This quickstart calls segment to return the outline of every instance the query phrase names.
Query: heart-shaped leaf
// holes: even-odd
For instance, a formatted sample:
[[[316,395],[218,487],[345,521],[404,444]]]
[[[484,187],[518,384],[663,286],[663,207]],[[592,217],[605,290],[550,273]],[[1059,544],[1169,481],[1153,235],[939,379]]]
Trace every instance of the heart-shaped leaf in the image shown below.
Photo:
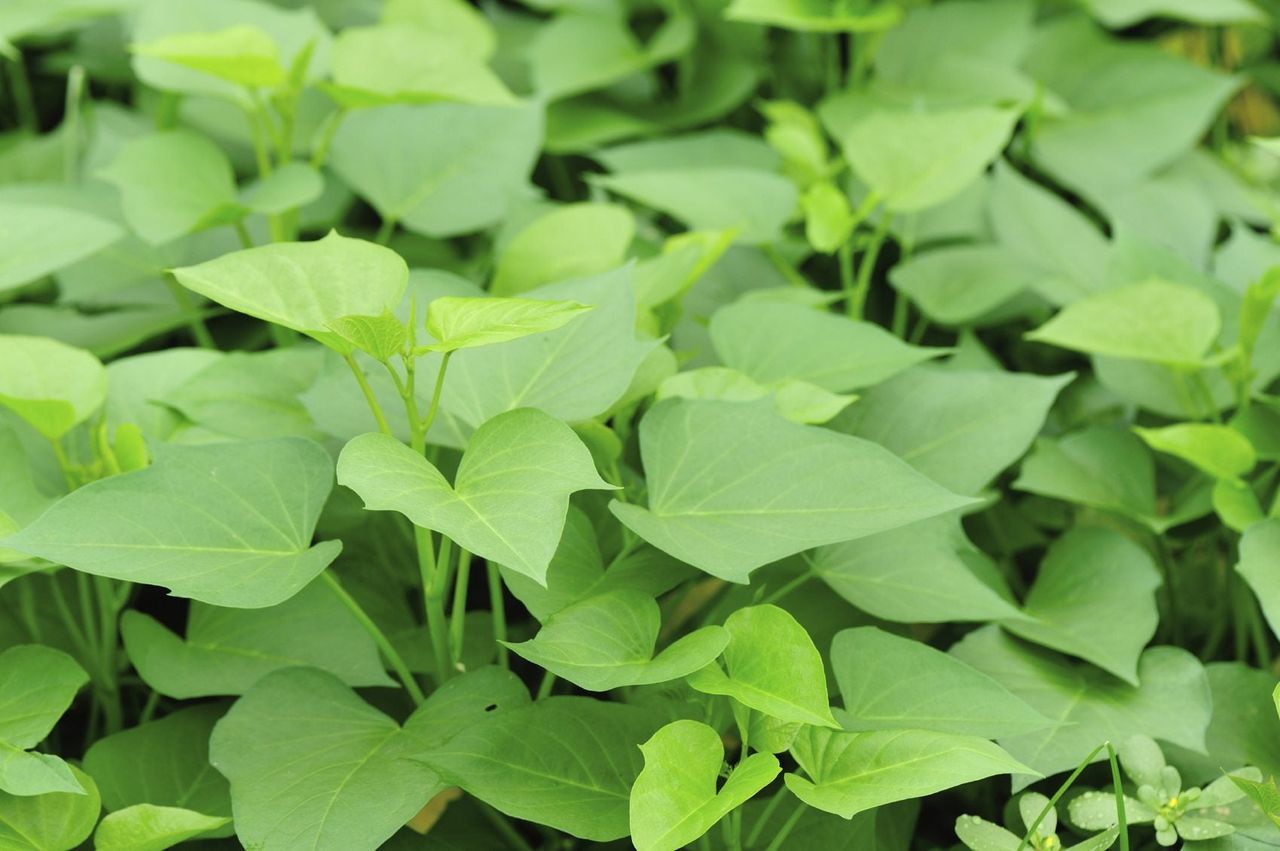
[[[101,811],[101,803],[97,789],[91,777],[72,765],[69,769],[74,781],[84,791],[68,792],[54,792],[26,797],[18,797],[0,791],[0,847],[8,851],[70,851],[80,846],[92,833]]]
[[[77,424],[89,418],[105,401],[107,390],[107,374],[101,362],[91,354],[49,338],[0,334],[0,405],[10,408],[50,440],[57,440]]]
[[[490,419],[473,434],[452,485],[434,465],[397,440],[375,432],[359,436],[345,445],[338,462],[338,480],[359,494],[369,509],[398,511],[420,526],[442,532],[467,550],[529,576],[544,584],[546,571],[562,533],[570,494],[579,490],[613,488],[599,477],[588,450],[567,425],[535,409],[521,408]]]
[[[158,806],[150,804],[138,804],[108,814],[99,825],[94,836],[96,851],[161,851],[223,827],[232,821],[229,817],[211,816],[183,808]]]
[[[173,594],[221,606],[258,609],[285,601],[304,587],[339,555],[340,541],[311,542],[319,514],[332,487],[332,463],[327,453],[312,441],[291,438],[191,446],[158,445],[153,467],[93,482],[63,498],[26,528],[3,540],[5,546],[95,575],[168,587]]]
[[[682,720],[666,725],[641,746],[645,764],[632,787],[630,798],[630,823],[632,840],[638,851],[677,851],[701,837],[726,815],[744,803],[770,783],[780,770],[777,758],[767,753],[757,753],[746,757],[736,765],[723,785],[716,788],[725,752],[720,737],[714,729],[696,721]]]
[[[250,87],[270,88],[282,85],[287,76],[281,64],[277,45],[268,33],[255,26],[239,25],[214,31],[172,34],[131,47],[134,53],[189,68],[232,83]]]
[[[522,298],[482,297],[472,298],[445,296],[433,299],[428,309],[426,327],[437,342],[426,347],[430,351],[450,352],[460,349],[497,344],[557,329],[593,307],[569,301],[546,301]]]

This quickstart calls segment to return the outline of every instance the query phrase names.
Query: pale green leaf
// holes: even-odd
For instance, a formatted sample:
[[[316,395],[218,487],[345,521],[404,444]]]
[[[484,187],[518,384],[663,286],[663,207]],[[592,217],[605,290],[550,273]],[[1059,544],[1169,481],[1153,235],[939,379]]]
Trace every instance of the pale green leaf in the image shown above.
[[[120,626],[125,647],[136,670],[145,683],[163,695],[182,699],[220,695],[242,695],[259,679],[278,668],[307,665],[333,674],[350,686],[390,686],[394,684],[385,673],[376,648],[365,630],[325,584],[315,581],[293,597],[269,609],[235,609],[192,603],[184,640],[150,616],[138,611],[126,611]]]
[[[48,439],[55,440],[94,414],[104,403],[107,393],[107,374],[102,364],[90,353],[46,337],[0,334],[0,405],[11,409]]]
[[[1084,0],[1085,7],[1100,21],[1112,29],[1123,29],[1155,17],[1176,19],[1204,25],[1242,23],[1258,23],[1265,20],[1264,13],[1247,0]]]
[[[24,203],[0,202],[0,292],[21,286],[92,256],[124,236],[124,230],[109,220],[79,210]]]
[[[396,308],[407,286],[408,272],[405,262],[392,250],[366,241],[343,237],[332,230],[326,237],[314,242],[279,243],[233,252],[198,265],[176,269],[172,272],[182,285],[229,308],[304,333],[345,354],[352,350],[352,345],[330,329],[328,323],[353,315],[378,315]]]
[[[1021,474],[1013,485],[1017,489],[1119,513],[1161,529],[1161,521],[1157,516],[1154,461],[1144,445],[1135,435],[1122,430],[1096,426],[1055,439],[1045,438],[1039,441],[1022,465]]]
[[[444,533],[465,549],[543,582],[562,530],[570,494],[578,490],[612,488],[597,473],[589,452],[568,426],[536,409],[522,408],[492,418],[473,434],[452,484],[420,454],[387,435],[371,433],[353,439],[343,448],[338,465],[339,482],[357,492],[371,510],[398,510],[416,524]]]
[[[641,746],[645,764],[632,789],[630,799],[630,824],[632,840],[638,851],[677,851],[701,837],[725,816],[767,786],[780,771],[778,760],[771,754],[759,753],[748,756],[736,764],[727,780],[717,789],[724,748],[719,736],[714,729],[696,721],[680,720],[667,725]]]
[[[682,637],[655,655],[661,619],[657,602],[650,596],[639,591],[615,590],[587,598],[570,605],[550,616],[532,640],[507,645],[516,653],[552,673],[589,691],[605,691],[626,686],[659,683],[682,678],[704,667],[718,657],[729,641],[729,635],[720,627],[708,626]]]
[[[803,32],[872,32],[891,29],[901,18],[902,10],[898,3],[885,0],[857,4],[851,8],[831,4],[815,3],[810,0],[734,0],[725,10],[724,15],[733,20],[770,25]]]
[[[81,792],[56,792],[28,797],[19,797],[0,792],[0,849],[7,851],[72,851],[90,836],[98,820],[101,804],[97,789],[91,777],[74,767],[70,767],[74,780],[85,790]]]
[[[262,88],[275,88],[285,83],[286,73],[281,64],[277,45],[268,33],[252,25],[238,25],[215,31],[173,34],[132,46],[133,53],[189,68],[238,85]]]
[[[443,296],[432,300],[427,312],[426,329],[438,341],[426,347],[432,351],[447,352],[508,342],[528,336],[556,330],[593,307],[570,301],[548,301],[525,298]]]
[[[240,202],[251,211],[268,215],[283,213],[310,203],[321,197],[325,188],[323,176],[313,166],[299,162],[289,162],[277,167],[268,175],[246,186],[240,194]]]
[[[743,301],[718,309],[712,317],[710,333],[716,353],[724,364],[740,371],[759,382],[767,384],[789,379],[802,380],[834,392],[844,392],[874,385],[914,365],[946,353],[945,349],[932,349],[910,346],[880,327],[800,305]]]
[[[770,396],[776,410],[787,419],[801,424],[816,424],[828,421],[855,400],[857,396],[836,394],[806,381],[787,379],[768,386],[760,384],[742,372],[725,367],[705,367],[671,375],[658,386],[655,397],[659,401],[669,398],[705,399],[727,401],[750,401]]]
[[[318,445],[303,439],[283,438],[197,446],[155,446],[156,462],[150,468],[93,482],[63,498],[33,523],[3,541],[6,546],[96,575],[168,587],[174,595],[190,597],[215,605],[242,608],[268,607],[286,600],[303,588],[339,554],[341,542],[329,541],[311,545],[316,521],[332,486],[332,461]]]
[[[390,312],[372,316],[351,315],[339,318],[328,323],[329,328],[339,337],[355,348],[364,352],[382,362],[386,362],[405,349],[408,332],[403,323]]]
[[[108,814],[99,825],[94,836],[96,851],[162,851],[230,824],[231,818],[207,815],[187,809],[146,804],[139,804]]]
[[[238,203],[234,172],[225,153],[208,138],[186,130],[173,130],[135,138],[125,144],[108,167],[99,172],[101,176],[119,188],[123,213],[131,229],[152,245],[164,244],[197,230],[238,220],[248,211]]]
[[[1209,475],[1220,479],[1235,480],[1247,473],[1253,468],[1257,460],[1254,448],[1246,437],[1230,426],[1207,423],[1178,423],[1160,428],[1134,427],[1134,431],[1153,449],[1181,458]]]
[[[703,693],[728,695],[743,705],[783,721],[837,727],[829,706],[822,658],[805,629],[784,609],[767,604],[738,609],[723,624],[730,639],[723,652],[725,670],[714,664],[689,677],[689,684]]]
[[[603,273],[623,264],[635,230],[634,217],[623,206],[596,202],[563,205],[539,217],[519,231],[503,248],[498,257],[491,290],[495,295],[506,296],[521,294],[546,284]]]
[[[919,641],[899,637],[869,626],[839,631],[831,647],[831,666],[843,699],[842,726],[851,732],[882,729],[920,729],[986,738],[1023,733],[1049,726],[1050,721],[987,675]]]
[[[1041,277],[1038,270],[1006,249],[994,245],[945,247],[920,254],[894,266],[888,275],[895,289],[911,298],[931,320],[947,325],[979,325],[982,318],[1021,293]]]
[[[71,656],[50,647],[35,644],[11,647],[0,654],[0,740],[23,749],[34,747],[47,737],[58,720],[69,707],[76,694],[88,681],[88,675]]]
[[[849,204],[848,196],[829,181],[820,181],[809,187],[801,197],[801,207],[804,213],[806,237],[815,250],[828,254],[834,252],[850,238],[857,223]]]
[[[1113,289],[1073,302],[1042,326],[1027,334],[1028,339],[1090,354],[1131,359],[1191,368],[1200,364],[1217,338],[1221,325],[1217,307],[1211,298],[1195,288],[1152,278],[1145,282]]]
[[[640,425],[640,446],[648,482],[649,508],[615,501],[610,507],[616,516],[648,542],[701,569],[730,581],[745,582],[752,569],[809,548],[868,535],[961,507],[967,501],[939,487],[872,442],[786,421],[766,402],[738,403],[671,399],[658,404],[646,414]],[[859,481],[858,489],[849,489],[848,481]]]
[[[1239,557],[1235,569],[1242,576],[1256,595],[1264,617],[1274,633],[1280,636],[1280,573],[1275,569],[1280,557],[1280,519],[1273,518],[1254,525],[1245,531],[1239,543]]]
[[[1021,838],[1003,827],[987,821],[977,816],[964,815],[957,818],[955,825],[956,836],[972,851],[1016,851]]]
[[[1033,773],[1029,768],[986,739],[918,730],[901,730],[848,733],[810,727],[803,730],[791,750],[807,778],[793,772],[785,776],[786,787],[808,805],[848,818],[868,809],[896,801],[920,797],[995,775]]]
[[[65,793],[84,794],[84,789],[72,772],[70,766],[59,757],[25,750],[0,739],[0,795],[27,796],[40,796],[52,793]]]

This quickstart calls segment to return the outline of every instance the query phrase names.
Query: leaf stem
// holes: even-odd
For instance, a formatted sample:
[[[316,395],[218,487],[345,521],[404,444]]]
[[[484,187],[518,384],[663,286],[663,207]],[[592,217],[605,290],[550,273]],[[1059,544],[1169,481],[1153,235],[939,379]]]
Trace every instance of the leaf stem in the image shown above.
[[[496,830],[507,840],[511,847],[520,851],[534,851],[531,845],[524,839],[506,817],[488,804],[481,803],[480,808],[485,817]]]
[[[1109,742],[1103,742],[1094,748],[1059,787],[1027,829],[1015,851],[1023,851],[1027,846],[1041,823],[1055,807],[1057,803],[1074,782],[1100,751],[1109,746]]]
[[[449,351],[444,353],[441,361],[428,411],[420,429],[424,437],[428,434],[437,414],[444,384],[445,376],[453,351]]]
[[[787,791],[783,789],[775,793],[763,810],[747,836],[746,845],[749,848],[753,847],[779,807],[788,796]]]
[[[454,577],[454,593],[450,615],[449,624],[451,639],[450,644],[451,660],[455,667],[460,663],[465,637],[466,606],[472,556],[468,551],[459,546],[457,571]]]
[[[326,162],[331,144],[338,128],[346,114],[346,108],[338,108],[327,117],[320,135],[312,152],[310,163],[313,168],[320,169]]]
[[[507,641],[507,630],[505,612],[505,604],[501,576],[496,565],[491,562],[486,562],[486,568],[491,610],[493,621],[493,630],[499,663],[504,668],[510,668],[509,651],[502,642]]]
[[[535,697],[535,701],[540,700],[550,696],[558,679],[556,675],[549,671],[545,671],[541,680]]]
[[[425,700],[425,696],[403,659],[385,634],[359,604],[341,585],[331,572],[327,570],[321,573],[321,577],[334,594],[346,607],[370,636],[388,661],[416,705],[421,705]]]
[[[799,587],[805,584],[815,576],[811,570],[807,570],[781,585],[774,591],[763,598],[760,602],[761,605],[774,603],[783,598]]]
[[[891,219],[891,214],[884,212],[876,225],[871,241],[858,266],[856,283],[846,304],[849,317],[856,319],[862,319],[871,281],[871,277],[877,262],[879,253],[886,237]]]
[[[83,66],[76,64],[69,70],[65,100],[63,128],[64,137],[64,180],[71,185],[78,182],[81,126],[81,104],[85,83],[85,72]]]
[[[1116,752],[1111,743],[1107,741],[1106,745],[1115,794],[1117,813],[1117,822],[1120,844],[1120,851],[1129,851],[1129,839],[1127,827],[1127,812],[1123,792],[1123,787],[1118,765]]]
[[[344,358],[356,379],[381,432],[389,436],[393,436],[390,426],[382,409],[362,369],[352,354],[345,354]]]
[[[206,349],[217,350],[217,345],[208,329],[195,304],[191,299],[185,288],[174,279],[172,275],[165,273],[164,280],[180,311],[186,317],[188,328],[197,345]]]
[[[441,684],[447,680],[451,673],[447,616],[444,609],[442,588],[438,588],[443,571],[436,561],[431,531],[414,524],[415,543],[417,550],[424,605],[424,611],[433,654],[437,684]]]
[[[9,71],[11,90],[20,127],[29,132],[38,133],[38,119],[31,88],[30,81],[25,65],[25,58],[19,54],[10,58]]]
[[[802,801],[798,801],[797,806],[775,835],[769,845],[767,846],[766,851],[777,851],[781,848],[787,837],[794,828],[806,810],[806,804]]]
[[[382,220],[379,228],[375,236],[375,242],[384,246],[388,244],[396,225],[396,219],[392,217],[387,217]]]

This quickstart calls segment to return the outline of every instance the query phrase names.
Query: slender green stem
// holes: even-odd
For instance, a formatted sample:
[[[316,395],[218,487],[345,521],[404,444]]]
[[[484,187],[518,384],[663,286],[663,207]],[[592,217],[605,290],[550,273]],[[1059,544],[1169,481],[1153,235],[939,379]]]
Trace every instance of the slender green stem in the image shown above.
[[[808,287],[809,283],[790,262],[785,259],[774,244],[764,244],[760,248],[770,262],[778,269],[791,285],[799,287]]]
[[[1060,786],[1048,801],[1034,820],[1029,826],[1015,851],[1022,851],[1028,844],[1042,822],[1055,807],[1057,803],[1065,793],[1098,753],[1108,746],[1108,742],[1103,742],[1092,750]]]
[[[1121,851],[1129,851],[1129,840],[1127,826],[1127,813],[1116,752],[1111,743],[1107,741],[1106,745],[1113,783],[1117,810],[1117,822]]]
[[[857,280],[851,296],[846,305],[850,318],[862,319],[870,286],[872,274],[876,265],[880,250],[886,238],[891,217],[886,211],[878,221],[870,243],[865,253],[859,262]]]
[[[769,604],[777,602],[788,595],[797,588],[805,584],[813,578],[814,574],[809,570],[806,571],[786,582],[771,593],[765,596],[760,602],[760,604]]]
[[[85,84],[85,71],[81,65],[74,65],[68,75],[64,114],[64,179],[69,183],[78,182],[81,126],[81,102]]]
[[[853,267],[853,254],[852,239],[846,241],[837,249],[837,259],[842,290],[844,294],[847,310],[853,302],[855,290],[855,279]]]
[[[470,577],[472,555],[463,548],[459,548],[457,572],[454,577],[454,593],[449,623],[451,638],[451,659],[455,666],[460,662],[465,640],[466,603]]]
[[[160,696],[159,692],[152,690],[149,694],[140,714],[140,723],[145,723],[152,720],[158,708],[160,700]]]
[[[770,800],[752,827],[746,838],[746,844],[748,848],[754,847],[766,827],[779,807],[789,795],[783,790],[779,790]]]
[[[491,562],[487,562],[486,566],[488,587],[493,621],[493,630],[499,663],[505,668],[510,668],[509,652],[503,643],[507,638],[507,631],[502,580],[497,566]]]
[[[427,414],[421,426],[421,431],[424,436],[428,435],[437,415],[446,373],[453,351],[444,353],[441,361]]]
[[[442,683],[450,677],[452,670],[449,660],[449,642],[447,617],[444,609],[442,588],[438,588],[443,571],[436,561],[431,531],[415,525],[414,530],[422,587],[425,617],[432,648],[437,684]]]
[[[50,438],[50,442],[57,463],[69,492],[75,490],[78,486],[70,461],[62,445],[60,438]]]
[[[795,809],[783,824],[766,849],[766,851],[778,851],[782,846],[788,836],[802,817],[806,809],[806,804],[802,801],[798,801]]]
[[[31,87],[25,64],[25,59],[19,54],[9,62],[9,73],[11,90],[20,127],[29,132],[34,133],[38,132],[38,119]]]
[[[79,622],[72,613],[60,583],[55,575],[50,583],[54,605],[67,630],[72,642],[86,659],[91,656],[90,648],[85,632],[81,630]]]
[[[330,146],[338,128],[346,114],[345,108],[339,108],[330,114],[326,119],[320,135],[312,152],[310,163],[312,167],[318,169],[322,167],[327,160]]]
[[[900,339],[905,339],[907,332],[907,327],[909,315],[909,300],[903,292],[897,291],[895,294],[892,324],[892,333]]]
[[[544,671],[544,675],[541,679],[538,689],[536,693],[535,700],[541,700],[550,696],[558,679],[556,675],[549,671]]]
[[[255,244],[243,221],[244,220],[236,220],[232,225],[242,248],[247,249],[255,247]]]
[[[394,230],[396,225],[396,220],[392,217],[388,217],[383,219],[375,236],[375,242],[381,245],[387,245]]]
[[[488,805],[481,803],[481,811],[485,817],[496,830],[503,835],[511,848],[517,851],[535,851],[532,847],[519,833],[506,817]]]
[[[347,354],[343,357],[356,379],[365,398],[366,402],[376,421],[380,431],[388,436],[392,436],[392,431],[384,413],[362,369],[352,354]]]
[[[385,634],[359,604],[341,585],[334,575],[328,570],[322,572],[321,577],[334,594],[346,607],[374,641],[403,684],[415,704],[420,706],[425,700],[425,696],[405,662]]]
[[[186,318],[188,329],[198,346],[215,351],[218,347],[199,312],[197,307],[190,297],[188,291],[169,274],[164,274],[164,281],[180,311]]]

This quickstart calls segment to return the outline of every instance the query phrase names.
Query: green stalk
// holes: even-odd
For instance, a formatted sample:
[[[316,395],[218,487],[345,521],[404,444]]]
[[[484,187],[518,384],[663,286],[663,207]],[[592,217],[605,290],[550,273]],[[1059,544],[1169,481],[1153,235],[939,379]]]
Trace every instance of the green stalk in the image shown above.
[[[503,643],[507,638],[507,631],[505,613],[505,607],[501,577],[497,567],[492,562],[487,562],[486,567],[495,642],[497,642],[497,654],[499,662],[504,668],[510,668],[509,652]]]
[[[1054,809],[1057,803],[1092,760],[1105,747],[1109,747],[1109,742],[1103,742],[1092,750],[1054,793],[1028,828],[1015,851],[1023,851],[1048,813]]]
[[[765,851],[778,851],[805,812],[806,806],[803,801],[799,801],[796,808],[784,823],[778,832],[767,847]]]
[[[362,369],[352,354],[347,354],[343,357],[356,379],[367,403],[378,425],[380,432],[392,437],[392,431],[384,413]]]
[[[877,223],[871,242],[859,263],[857,281],[846,307],[851,318],[862,319],[865,306],[870,287],[871,279],[880,251],[888,232],[891,217],[886,211]]]
[[[310,162],[311,166],[317,170],[321,168],[327,160],[330,147],[337,130],[346,113],[345,108],[338,108],[327,117],[323,128],[311,155]]]
[[[777,589],[763,598],[760,602],[761,605],[774,603],[783,598],[812,579],[814,575],[810,570],[806,571],[786,582]]]
[[[753,826],[746,839],[746,844],[748,848],[754,847],[766,827],[779,807],[788,796],[784,791],[778,791],[771,799]]]
[[[465,638],[466,605],[472,557],[465,549],[459,547],[457,571],[454,578],[454,594],[449,623],[451,638],[451,659],[455,666],[460,662]]]
[[[82,66],[74,65],[68,75],[64,114],[64,179],[69,183],[77,183],[79,175],[79,155],[81,126],[81,102],[85,81],[85,72]]]
[[[532,847],[515,829],[513,825],[500,813],[487,804],[480,803],[481,811],[490,823],[507,841],[510,847],[519,851],[533,851]]]
[[[208,329],[195,304],[191,299],[186,289],[174,279],[171,274],[165,273],[164,281],[180,311],[187,319],[188,330],[199,347],[207,349],[217,350],[217,345]]]
[[[425,701],[425,697],[407,665],[385,634],[359,604],[341,585],[331,572],[327,570],[321,573],[321,577],[335,595],[351,613],[374,641],[395,672],[416,705],[420,705]]]
[[[541,700],[547,697],[551,694],[558,679],[557,676],[549,671],[545,671],[541,680],[535,697],[535,701]]]
[[[428,435],[438,412],[445,376],[453,351],[449,351],[444,353],[441,361],[428,411],[420,429],[424,439]]]
[[[1117,822],[1120,844],[1120,851],[1129,851],[1129,840],[1127,828],[1127,812],[1124,800],[1122,783],[1115,750],[1111,743],[1107,741],[1106,745],[1113,783],[1117,810]]]
[[[24,58],[20,54],[9,61],[9,73],[11,89],[20,128],[32,133],[38,133],[38,119],[29,78],[26,70]]]
[[[444,573],[436,563],[431,531],[415,525],[414,531],[423,596],[424,610],[433,653],[437,683],[441,684],[447,680],[451,673],[447,616],[444,609],[442,588],[438,588],[440,576]]]
[[[375,242],[384,246],[388,244],[396,225],[396,220],[392,217],[388,217],[383,219],[375,236]]]

